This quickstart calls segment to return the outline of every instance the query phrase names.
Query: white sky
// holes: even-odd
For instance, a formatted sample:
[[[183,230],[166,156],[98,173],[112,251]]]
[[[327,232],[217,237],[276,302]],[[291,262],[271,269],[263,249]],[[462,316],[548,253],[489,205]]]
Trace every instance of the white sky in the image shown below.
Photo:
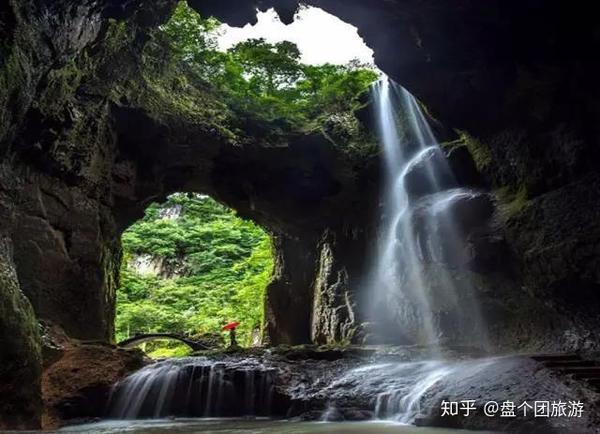
[[[287,26],[282,23],[273,9],[262,13],[258,12],[258,23],[252,27],[249,23],[242,28],[231,27],[227,25],[220,26],[219,49],[225,50],[242,41],[253,38],[264,38],[271,43],[287,40],[297,44],[302,54],[302,62],[315,65],[327,63],[340,64],[345,64],[354,59],[370,64],[374,64],[373,52],[360,37],[356,28],[319,8],[309,7],[303,7],[296,16],[295,22]]]

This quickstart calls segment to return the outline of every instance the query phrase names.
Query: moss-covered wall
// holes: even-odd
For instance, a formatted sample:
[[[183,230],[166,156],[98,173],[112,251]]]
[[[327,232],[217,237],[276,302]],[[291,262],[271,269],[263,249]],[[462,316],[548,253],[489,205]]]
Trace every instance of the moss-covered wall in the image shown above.
[[[0,430],[9,429],[34,429],[39,428],[39,420],[41,412],[41,395],[40,391],[41,375],[41,347],[38,324],[31,305],[19,287],[12,257],[12,248],[10,240],[5,234],[0,233],[0,385]]]
[[[300,241],[309,257],[316,255],[317,240],[321,231],[364,218],[348,211],[354,204],[347,199],[376,187],[376,171],[365,172],[368,162],[340,137],[340,125],[325,132],[288,132],[264,142],[231,127],[237,121],[216,92],[174,65],[154,30],[157,24],[167,19],[176,1],[154,3],[152,11],[142,8],[116,9],[99,2],[90,2],[78,7],[60,3],[47,12],[46,6],[25,2],[14,31],[15,39],[6,51],[12,53],[0,71],[6,86],[0,108],[4,122],[3,149],[6,157],[1,179],[14,200],[14,220],[7,228],[15,247],[15,262],[21,286],[40,318],[57,323],[71,336],[86,339],[112,340],[115,290],[118,283],[119,233],[141,215],[147,203],[176,191],[196,191],[210,194],[255,220],[289,243]],[[303,293],[296,307],[305,311],[302,322],[286,316],[285,309],[272,309],[270,321],[279,323],[271,341],[292,343],[310,341],[311,286],[316,272],[314,264],[292,249],[292,254],[282,247],[281,279],[275,281],[271,301]],[[34,22],[50,18],[59,24],[36,27]],[[77,27],[78,19],[88,20],[86,26]]]
[[[111,340],[115,288],[118,282],[119,232],[140,216],[147,203],[175,191],[207,192],[272,231],[280,240],[278,273],[270,289],[267,320],[273,343],[348,341],[360,324],[352,305],[366,247],[372,238],[373,214],[378,198],[378,164],[372,154],[353,156],[343,138],[337,137],[335,121],[331,131],[282,135],[269,143],[242,137],[230,128],[232,116],[210,89],[184,78],[169,63],[151,62],[162,49],[152,30],[169,16],[175,0],[119,2],[110,0],[58,1],[9,0],[0,6],[0,212],[3,228],[14,246],[14,262],[21,292],[25,293],[38,317],[56,322],[77,338]],[[590,315],[576,315],[598,302],[593,296],[600,283],[597,260],[598,228],[598,105],[597,66],[588,55],[598,43],[584,9],[543,1],[550,11],[549,20],[527,27],[537,8],[513,7],[510,2],[495,2],[483,9],[481,2],[466,2],[460,7],[443,2],[379,2],[318,0],[310,1],[357,25],[385,71],[419,96],[444,121],[469,133],[464,146],[454,148],[458,168],[466,168],[465,146],[479,170],[467,184],[498,192],[499,205],[492,230],[472,239],[482,252],[504,245],[500,259],[475,256],[479,274],[495,281],[481,286],[484,292],[508,281],[515,292],[494,302],[514,301],[521,290],[551,306],[540,320],[549,326],[536,334],[550,333],[554,315],[577,317],[566,338],[554,341],[555,348],[577,348],[589,345]],[[194,7],[240,24],[252,19],[256,2],[251,1],[191,2]],[[33,317],[28,313],[0,330],[32,336]],[[11,276],[10,291],[0,291],[0,304],[25,313],[15,302],[16,284]],[[295,1],[261,1],[262,8],[274,4],[290,18]],[[34,347],[17,354],[22,365],[38,361]],[[511,19],[496,23],[498,9]],[[25,420],[28,408],[13,413]],[[578,28],[568,27],[577,16]],[[510,262],[509,271],[497,265]]]

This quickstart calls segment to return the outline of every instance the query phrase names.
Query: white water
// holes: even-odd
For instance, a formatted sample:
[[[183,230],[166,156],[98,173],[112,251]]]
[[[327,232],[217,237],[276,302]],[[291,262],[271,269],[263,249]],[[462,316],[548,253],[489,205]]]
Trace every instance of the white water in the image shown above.
[[[273,372],[259,364],[249,360],[241,366],[234,363],[226,364],[198,357],[189,358],[168,360],[150,365],[136,372],[114,387],[110,403],[110,417],[120,419],[160,418],[173,416],[184,417],[248,416],[270,416],[273,402]]]
[[[452,278],[449,259],[460,264],[463,247],[453,219],[452,209],[456,203],[477,197],[477,192],[458,187],[447,164],[443,153],[416,100],[405,90],[385,78],[374,89],[385,168],[385,183],[380,241],[367,286],[373,322],[383,315],[388,333],[401,334],[408,342],[428,344],[437,349],[443,346],[444,337],[465,334],[468,343],[486,348],[485,329],[474,294],[460,294]],[[244,366],[234,366],[199,358],[164,361],[147,367],[129,377],[116,387],[111,402],[111,416],[122,419],[175,416],[192,417],[271,415],[274,397],[273,372],[247,359]],[[324,388],[324,396],[330,396],[329,406],[322,416],[323,420],[336,419],[337,403],[343,403],[353,396],[369,397],[377,419],[390,419],[403,424],[412,423],[421,412],[421,404],[444,383],[454,376],[477,372],[490,364],[486,359],[472,362],[427,361],[421,362],[373,364],[349,370]],[[436,294],[430,290],[431,282],[426,267],[436,264],[437,281],[443,284]],[[443,314],[450,316],[452,321],[444,323]],[[415,170],[421,174],[414,180]]]
[[[448,386],[455,377],[460,376],[463,381],[467,382],[469,377],[476,376],[490,366],[494,364],[502,364],[502,359],[489,358],[469,361],[430,361],[371,364],[350,370],[328,386],[324,391],[332,397],[329,405],[328,412],[333,413],[338,400],[343,402],[349,396],[370,396],[373,400],[374,414],[377,419],[393,421],[402,424],[411,424],[418,415],[427,415],[431,410],[430,406],[437,404],[437,398],[448,391]],[[425,408],[421,408],[423,401],[427,401]]]
[[[439,348],[445,338],[465,333],[465,341],[483,348],[487,346],[485,327],[474,294],[460,294],[454,283],[448,263],[461,263],[464,249],[451,212],[457,201],[473,199],[477,192],[458,187],[439,145],[417,101],[409,92],[385,77],[374,88],[375,105],[385,170],[385,182],[379,243],[366,284],[370,307],[371,322],[377,324],[375,334],[385,333],[398,343],[417,343]],[[426,271],[434,265],[436,281],[442,288],[433,293],[431,271]],[[451,317],[450,326],[442,324],[444,317]]]

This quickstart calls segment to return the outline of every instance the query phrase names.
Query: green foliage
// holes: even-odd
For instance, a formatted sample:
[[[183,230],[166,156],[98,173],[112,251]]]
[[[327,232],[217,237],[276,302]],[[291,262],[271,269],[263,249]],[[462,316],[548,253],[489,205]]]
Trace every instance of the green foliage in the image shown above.
[[[461,141],[467,145],[469,151],[472,156],[475,163],[477,167],[480,171],[484,172],[488,166],[492,163],[493,157],[490,149],[488,145],[475,138],[471,136],[467,133],[463,131],[459,131]]]
[[[262,39],[253,39],[241,42],[224,53],[217,50],[218,22],[213,19],[203,19],[182,0],[168,23],[161,27],[160,37],[168,44],[175,61],[182,70],[215,86],[222,94],[223,99],[235,114],[232,128],[255,137],[269,137],[285,132],[319,128],[329,116],[342,113],[352,113],[361,106],[359,97],[377,77],[374,70],[356,61],[344,66],[327,64],[318,66],[301,64],[301,54],[294,43],[287,41],[271,44]]]
[[[516,215],[526,207],[528,203],[529,194],[526,186],[522,185],[515,192],[515,190],[505,186],[496,190],[496,195],[499,200],[499,209],[506,219],[510,218]]]
[[[224,323],[231,321],[241,321],[238,333],[240,344],[251,345],[253,333],[260,333],[263,321],[264,291],[271,278],[273,259],[270,237],[261,229],[251,222],[239,219],[234,212],[207,197],[198,195],[174,194],[163,204],[153,204],[148,207],[144,218],[129,228],[122,236],[124,257],[121,269],[121,286],[117,294],[117,341],[139,333],[165,332],[195,335],[219,331]],[[132,263],[142,255],[151,258],[161,272],[142,274]],[[180,352],[178,347],[153,346],[164,355],[169,351]]]
[[[193,12],[186,2],[181,2],[175,10],[170,20],[166,25],[161,27],[161,29],[167,37],[176,57],[195,64],[206,63],[210,61],[212,52],[216,49],[217,45],[214,36],[209,33],[218,28],[220,23],[214,19],[203,19],[197,14]]]

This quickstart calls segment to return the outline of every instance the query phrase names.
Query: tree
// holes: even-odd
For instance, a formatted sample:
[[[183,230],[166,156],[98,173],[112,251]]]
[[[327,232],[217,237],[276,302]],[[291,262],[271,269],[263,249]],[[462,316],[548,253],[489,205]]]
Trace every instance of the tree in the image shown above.
[[[223,323],[232,320],[242,321],[237,335],[244,346],[250,344],[253,331],[262,327],[264,297],[265,289],[271,278],[273,258],[270,236],[253,223],[241,219],[232,211],[206,196],[181,194],[174,194],[164,204],[151,204],[146,211],[145,217],[133,225],[122,235],[124,254],[121,269],[121,285],[117,293],[117,316],[116,323],[117,341],[139,333],[164,332],[192,335],[220,331]],[[172,275],[141,274],[135,267],[133,259],[141,256],[150,257],[166,271],[174,271]],[[168,355],[167,349],[180,353],[179,347],[156,342],[150,348],[163,356]]]
[[[302,68],[299,61],[301,55],[297,46],[291,42],[285,41],[274,44],[269,43],[262,39],[252,39],[240,43],[229,50],[233,60],[241,65],[244,73],[249,75],[250,88],[259,94],[275,95],[292,87],[302,74]]]
[[[211,62],[217,48],[217,35],[216,31],[220,24],[217,20],[211,18],[204,19],[190,8],[185,1],[181,1],[176,8],[170,20],[160,28],[163,34],[169,42],[172,52],[176,58],[189,64],[197,65],[206,64]]]
[[[266,122],[264,129],[273,131],[286,130],[302,130],[320,123],[329,115],[345,112],[353,113],[360,105],[359,97],[377,78],[377,74],[370,66],[354,61],[345,66],[335,65],[305,65],[301,63],[301,53],[295,44],[288,41],[269,43],[263,39],[251,39],[240,43],[223,53],[217,50],[218,20],[201,18],[186,2],[181,2],[168,23],[161,28],[161,36],[170,47],[173,57],[186,71],[196,74],[222,93],[223,99],[237,115],[237,127],[243,130],[250,126],[258,126]]]

